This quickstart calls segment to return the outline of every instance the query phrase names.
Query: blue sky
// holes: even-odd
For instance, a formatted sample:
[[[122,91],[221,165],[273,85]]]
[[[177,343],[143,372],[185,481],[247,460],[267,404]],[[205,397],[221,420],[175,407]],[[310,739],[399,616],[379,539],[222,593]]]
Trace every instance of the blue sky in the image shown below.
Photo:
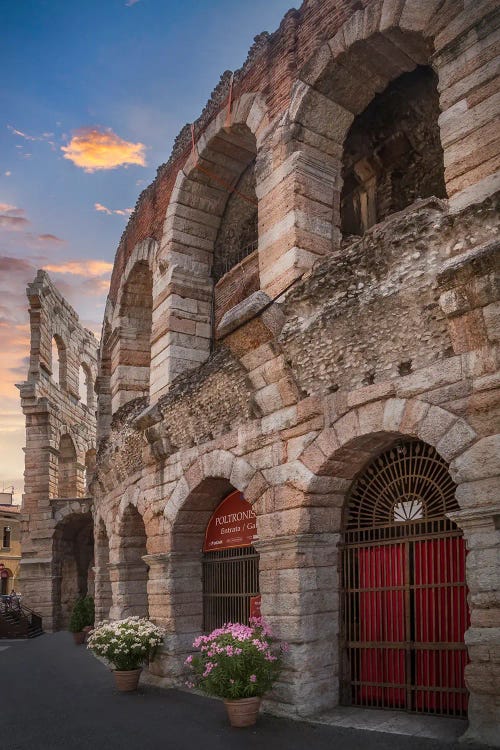
[[[215,0],[175,2],[168,0],[21,0],[3,5],[0,56],[4,77],[0,93],[0,348],[0,486],[14,484],[18,499],[22,484],[24,431],[16,383],[24,378],[29,337],[25,289],[38,267],[46,267],[87,325],[99,332],[113,257],[129,213],[142,189],[154,178],[157,166],[167,160],[179,128],[197,118],[224,70],[240,67],[257,33],[275,30],[293,0]]]

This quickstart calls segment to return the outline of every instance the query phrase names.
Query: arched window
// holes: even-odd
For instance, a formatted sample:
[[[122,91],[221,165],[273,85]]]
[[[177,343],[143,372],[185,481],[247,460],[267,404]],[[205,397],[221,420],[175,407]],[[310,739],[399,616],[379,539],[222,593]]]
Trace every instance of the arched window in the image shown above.
[[[467,657],[464,635],[469,623],[465,577],[465,546],[461,531],[447,517],[447,513],[458,509],[454,484],[446,464],[433,447],[420,441],[403,440],[373,460],[355,483],[349,501],[343,541],[342,579],[342,624],[341,643],[343,650],[342,698],[344,703],[381,708],[403,708],[411,711],[458,716],[466,714],[467,700],[464,673]]]
[[[64,388],[66,387],[67,364],[66,353],[66,348],[62,339],[59,335],[55,334],[52,340],[52,360],[51,364],[52,374],[52,378],[54,382]]]
[[[71,438],[67,433],[61,437],[59,450],[58,469],[58,497],[63,498],[74,498],[78,496],[77,477],[77,457],[75,447]]]
[[[258,202],[256,194],[256,184],[255,163],[256,145],[254,137],[247,128],[241,128],[234,134],[239,138],[236,165],[241,170],[234,180],[234,187],[227,187],[227,197],[214,245],[212,275],[215,283],[214,332],[225,312],[259,289],[258,238]]]
[[[114,368],[111,385],[112,389],[113,411],[133,399],[149,395],[151,353],[152,309],[153,300],[152,293],[152,274],[146,261],[139,261],[133,267],[123,288],[120,307],[119,355],[117,364]]]
[[[148,617],[148,594],[147,590],[148,574],[148,567],[142,558],[147,554],[147,537],[143,518],[134,506],[129,505],[124,512],[120,530],[121,549],[120,554],[125,578],[122,582],[122,616],[133,616]]]
[[[79,369],[79,394],[81,403],[89,408],[92,408],[94,400],[93,395],[93,383],[92,376],[89,366],[82,362]]]
[[[389,215],[405,208],[417,199],[432,196],[446,198],[443,157],[438,122],[440,111],[436,76],[431,68],[422,66],[397,78],[381,93],[377,95],[363,112],[356,117],[347,135],[344,145],[341,208],[342,231],[344,235],[361,235],[369,228]]]

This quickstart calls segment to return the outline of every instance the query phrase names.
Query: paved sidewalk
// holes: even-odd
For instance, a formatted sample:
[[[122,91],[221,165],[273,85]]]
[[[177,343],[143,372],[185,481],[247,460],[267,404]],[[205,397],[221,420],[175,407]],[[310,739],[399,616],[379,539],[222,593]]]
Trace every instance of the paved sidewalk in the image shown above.
[[[227,724],[223,703],[176,690],[161,690],[142,686],[138,693],[120,694],[115,691],[110,672],[83,647],[75,647],[68,632],[40,637],[28,642],[0,642],[5,648],[0,652],[1,700],[1,721],[0,748],[7,750],[192,750],[227,750],[231,748],[247,750],[454,750],[460,746],[455,743],[333,726],[314,725],[261,715],[257,727],[247,729],[231,729]]]

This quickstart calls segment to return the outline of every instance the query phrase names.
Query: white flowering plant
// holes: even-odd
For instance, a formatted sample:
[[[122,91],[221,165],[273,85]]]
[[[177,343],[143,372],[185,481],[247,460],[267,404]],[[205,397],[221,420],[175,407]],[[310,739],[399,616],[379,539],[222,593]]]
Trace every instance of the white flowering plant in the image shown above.
[[[186,686],[202,690],[205,694],[231,700],[263,695],[271,689],[281,670],[283,654],[288,650],[287,644],[278,642],[273,636],[269,627],[262,618],[250,618],[249,625],[228,623],[206,635],[202,635],[195,639],[193,647],[199,650],[198,654],[188,656],[185,662],[192,672]]]
[[[88,648],[96,655],[103,658],[117,671],[124,671],[138,669],[145,661],[154,659],[155,654],[165,635],[165,631],[145,618],[131,617],[113,622],[104,621],[99,623],[88,637]]]

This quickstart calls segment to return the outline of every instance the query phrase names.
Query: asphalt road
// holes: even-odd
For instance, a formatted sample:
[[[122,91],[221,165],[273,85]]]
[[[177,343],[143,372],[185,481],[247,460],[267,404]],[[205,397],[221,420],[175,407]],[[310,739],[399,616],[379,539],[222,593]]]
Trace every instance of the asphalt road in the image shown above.
[[[174,750],[226,750],[234,748],[248,750],[449,750],[460,747],[455,743],[442,743],[434,740],[289,721],[262,715],[256,727],[245,729],[233,729],[228,726],[223,703],[186,692],[141,687],[137,693],[121,694],[115,690],[110,672],[83,647],[75,647],[69,633],[58,633],[10,645],[0,640],[0,750]]]

